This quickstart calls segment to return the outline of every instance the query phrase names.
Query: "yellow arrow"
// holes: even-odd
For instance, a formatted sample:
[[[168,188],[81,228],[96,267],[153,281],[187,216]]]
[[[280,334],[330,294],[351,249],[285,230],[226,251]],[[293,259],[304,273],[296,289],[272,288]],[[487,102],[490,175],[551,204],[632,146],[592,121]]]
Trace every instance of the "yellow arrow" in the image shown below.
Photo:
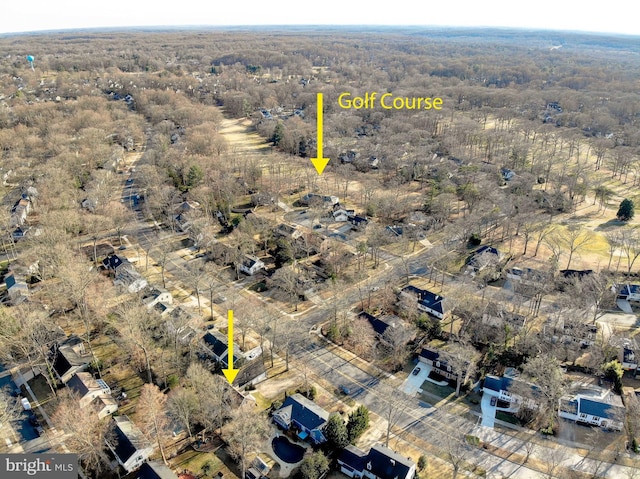
[[[315,158],[311,158],[311,161],[319,175],[321,175],[330,160],[323,157],[323,93],[317,93],[317,155]]]
[[[228,368],[223,370],[224,375],[230,384],[232,384],[237,375],[239,370],[233,368],[233,343],[234,339],[233,330],[233,310],[228,310],[228,349],[227,353],[228,361]]]

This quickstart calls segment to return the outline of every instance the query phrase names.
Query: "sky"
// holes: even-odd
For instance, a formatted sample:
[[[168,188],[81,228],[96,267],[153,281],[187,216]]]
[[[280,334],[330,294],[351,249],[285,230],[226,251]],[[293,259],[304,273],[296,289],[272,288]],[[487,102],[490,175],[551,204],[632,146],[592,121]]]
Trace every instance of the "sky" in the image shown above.
[[[562,0],[537,0],[530,2],[519,2],[512,0],[452,0],[438,1],[395,0],[388,2],[351,2],[343,0],[207,0],[181,0],[169,2],[164,0],[112,0],[105,2],[81,0],[33,0],[25,2],[7,0],[0,10],[0,33],[24,32],[84,28],[142,26],[164,26],[291,25],[413,25],[436,26],[483,26],[585,31],[640,35],[640,23],[631,11],[633,3],[629,0],[611,0],[598,4],[596,8],[582,2]]]

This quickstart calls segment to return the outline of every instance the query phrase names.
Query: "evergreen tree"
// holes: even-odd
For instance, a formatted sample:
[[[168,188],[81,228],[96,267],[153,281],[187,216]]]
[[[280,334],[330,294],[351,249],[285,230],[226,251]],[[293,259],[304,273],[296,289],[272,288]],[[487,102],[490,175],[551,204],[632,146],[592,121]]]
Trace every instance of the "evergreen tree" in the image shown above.
[[[324,430],[324,434],[327,439],[327,445],[330,450],[338,450],[346,447],[349,443],[347,428],[342,418],[339,414],[332,414],[326,424]]]
[[[348,420],[346,428],[348,435],[348,439],[350,443],[354,444],[357,440],[369,426],[369,422],[368,409],[364,405],[360,405],[357,409],[350,414]]]
[[[621,221],[628,221],[634,217],[634,205],[633,201],[628,199],[624,199],[620,204],[617,214],[617,218]]]
[[[282,140],[284,136],[284,126],[282,122],[278,122],[276,126],[275,127],[271,140],[272,141],[274,146],[278,146]]]

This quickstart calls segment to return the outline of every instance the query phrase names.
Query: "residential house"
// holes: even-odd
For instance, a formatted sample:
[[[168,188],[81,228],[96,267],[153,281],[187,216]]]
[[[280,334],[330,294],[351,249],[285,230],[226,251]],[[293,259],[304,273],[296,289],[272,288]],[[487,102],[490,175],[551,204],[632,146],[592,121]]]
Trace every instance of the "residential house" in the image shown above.
[[[563,344],[583,349],[593,345],[597,335],[598,329],[597,324],[589,324],[585,323],[580,319],[576,319],[559,317],[554,319],[549,318],[543,326],[543,334],[551,339],[552,342],[559,342]]]
[[[590,388],[580,387],[577,393],[560,398],[558,416],[580,423],[599,426],[603,428],[615,430],[620,430],[624,427],[625,415],[625,410],[621,398],[610,391],[602,388],[592,387]]]
[[[308,193],[301,198],[300,201],[301,204],[309,206],[315,203],[322,205],[331,207],[339,203],[339,198],[335,196],[323,195]]]
[[[86,198],[81,201],[81,208],[85,209],[91,212],[94,212],[97,207],[97,199],[91,198]]]
[[[363,216],[356,215],[348,219],[349,223],[352,225],[352,229],[357,231],[365,229],[368,223],[368,219],[367,218]]]
[[[203,343],[208,352],[214,360],[222,364],[224,368],[228,367],[228,343],[227,339],[224,335],[210,331],[208,331],[203,337]],[[234,343],[234,348],[233,361],[234,367],[240,366],[240,360],[244,358],[238,345]]]
[[[503,407],[498,407],[495,409],[514,412],[518,410],[522,401],[522,396],[512,391],[515,377],[487,375],[484,380],[483,387],[483,394],[494,398],[507,404]]]
[[[265,206],[272,205],[276,203],[276,198],[273,194],[266,192],[259,192],[251,195],[251,204],[254,206]]]
[[[618,299],[624,299],[628,301],[640,301],[640,284],[624,284],[618,293]]]
[[[163,288],[157,287],[152,287],[142,295],[142,300],[146,305],[149,309],[153,308],[156,304],[161,303],[168,305],[173,304],[173,298],[171,293],[167,290]]]
[[[114,455],[116,460],[124,469],[128,473],[135,471],[150,457],[154,450],[153,446],[140,430],[126,415],[112,417],[115,424],[115,442],[106,441],[107,445]]]
[[[635,351],[637,348],[635,341],[626,340],[622,346],[621,350],[622,362],[621,360],[622,368],[625,370],[631,371],[635,373],[638,369],[639,365],[637,355],[636,357]]]
[[[239,267],[240,271],[248,275],[252,276],[262,269],[265,269],[265,264],[259,259],[255,256],[251,255],[246,255],[243,261]]]
[[[502,169],[501,167],[501,174],[502,178],[506,181],[511,181],[516,175],[516,173],[512,170],[503,167]]]
[[[21,198],[15,203],[11,211],[10,222],[10,227],[14,227],[21,226],[25,223],[28,215],[31,210],[31,200],[27,194],[22,194]]]
[[[519,411],[523,404],[529,409],[536,410],[539,406],[535,399],[539,393],[538,388],[534,385],[520,380],[516,371],[512,368],[507,368],[503,376],[500,377],[491,375],[485,376],[483,384],[483,393],[481,405],[482,415],[482,425],[486,426],[493,427],[495,420],[496,411],[515,413]],[[530,391],[530,396],[525,398],[521,395],[526,391]]]
[[[539,286],[544,284],[550,279],[550,275],[546,272],[529,268],[512,267],[506,270],[506,277],[511,281],[530,286]]]
[[[338,208],[332,212],[334,222],[347,222],[351,218],[355,217],[355,211],[350,209]]]
[[[78,337],[73,335],[59,342],[55,343],[50,352],[54,372],[60,381],[65,384],[72,378],[75,373],[86,371],[93,358],[91,353],[86,351],[84,342]]]
[[[150,461],[143,463],[136,473],[134,479],[178,479],[179,476],[163,463],[158,461]]]
[[[405,327],[403,320],[399,317],[395,315],[389,315],[375,316],[365,312],[362,312],[358,315],[362,318],[367,320],[374,330],[379,340],[383,341],[387,341],[388,336],[390,329]],[[406,337],[408,341],[415,339],[415,332]]]
[[[176,231],[181,232],[188,232],[191,227],[191,220],[186,213],[181,213],[174,216],[174,220],[176,228]]]
[[[401,291],[401,295],[403,295],[416,298],[417,302],[417,308],[421,311],[423,311],[438,319],[443,320],[446,314],[445,298],[435,293],[418,288],[412,285],[404,287]]]
[[[294,429],[298,431],[298,436],[302,439],[310,438],[316,445],[325,442],[326,438],[323,433],[323,429],[329,417],[329,413],[313,402],[300,394],[297,393],[286,398],[282,406],[273,415],[273,421],[285,430]]]
[[[20,302],[29,296],[29,289],[27,284],[25,280],[16,276],[15,273],[9,273],[5,278],[5,282],[7,290],[7,294],[9,299],[12,303]]]
[[[79,400],[79,405],[81,409],[91,405],[97,410],[98,416],[101,419],[114,413],[118,410],[118,404],[111,395],[111,391],[108,385],[102,380],[93,378],[91,374],[87,372],[77,372],[68,382],[66,386],[76,394]]]
[[[340,471],[349,477],[354,478],[381,479],[413,479],[416,472],[416,465],[411,459],[407,458],[380,444],[376,444],[366,453],[353,445],[349,445],[342,450],[337,459]]]
[[[245,479],[266,479],[270,469],[269,465],[258,456],[252,461],[252,462],[249,468],[246,472]]]
[[[497,265],[503,258],[503,254],[498,249],[488,245],[484,245],[477,249],[471,256],[467,262],[467,266],[474,272],[478,272],[492,264]]]
[[[139,292],[146,288],[148,284],[146,280],[136,271],[133,265],[129,262],[127,258],[112,254],[104,259],[102,263],[104,268],[114,274],[114,284],[125,288],[131,293]]]
[[[27,225],[24,225],[16,227],[12,232],[11,235],[13,241],[18,241],[25,238],[24,237],[29,233],[30,227]]]
[[[294,240],[302,236],[303,233],[294,226],[289,225],[285,223],[281,223],[276,227],[275,233],[282,237],[287,238],[291,240]]]
[[[362,318],[366,319],[370,324],[373,328],[378,338],[382,338],[390,327],[392,328],[396,326],[396,322],[392,320],[390,321],[375,316],[363,311],[358,315]]]
[[[254,385],[266,379],[266,371],[262,354],[262,349],[258,347],[244,353],[238,345],[234,342],[233,367],[239,369],[239,371],[232,385],[239,387],[244,387],[248,385]],[[209,331],[204,335],[202,339],[208,355],[220,364],[224,368],[228,368],[228,345],[227,338],[220,334]]]
[[[264,357],[261,355],[252,360],[240,363],[239,371],[233,382],[234,387],[242,388],[248,386],[252,386],[267,379],[267,375],[264,361]]]
[[[432,372],[437,374],[445,378],[449,381],[457,381],[458,373],[453,370],[452,366],[448,364],[446,360],[442,358],[439,352],[428,348],[423,348],[418,357],[418,361],[423,363],[432,368]]]

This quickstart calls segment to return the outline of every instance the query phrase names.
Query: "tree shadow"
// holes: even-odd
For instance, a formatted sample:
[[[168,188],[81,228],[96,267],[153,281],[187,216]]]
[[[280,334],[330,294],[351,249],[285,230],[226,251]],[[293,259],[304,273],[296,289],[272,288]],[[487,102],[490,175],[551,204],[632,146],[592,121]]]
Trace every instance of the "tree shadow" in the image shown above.
[[[607,221],[603,223],[602,223],[595,228],[595,231],[607,230],[607,229],[624,226],[629,223],[616,219],[611,219]]]

